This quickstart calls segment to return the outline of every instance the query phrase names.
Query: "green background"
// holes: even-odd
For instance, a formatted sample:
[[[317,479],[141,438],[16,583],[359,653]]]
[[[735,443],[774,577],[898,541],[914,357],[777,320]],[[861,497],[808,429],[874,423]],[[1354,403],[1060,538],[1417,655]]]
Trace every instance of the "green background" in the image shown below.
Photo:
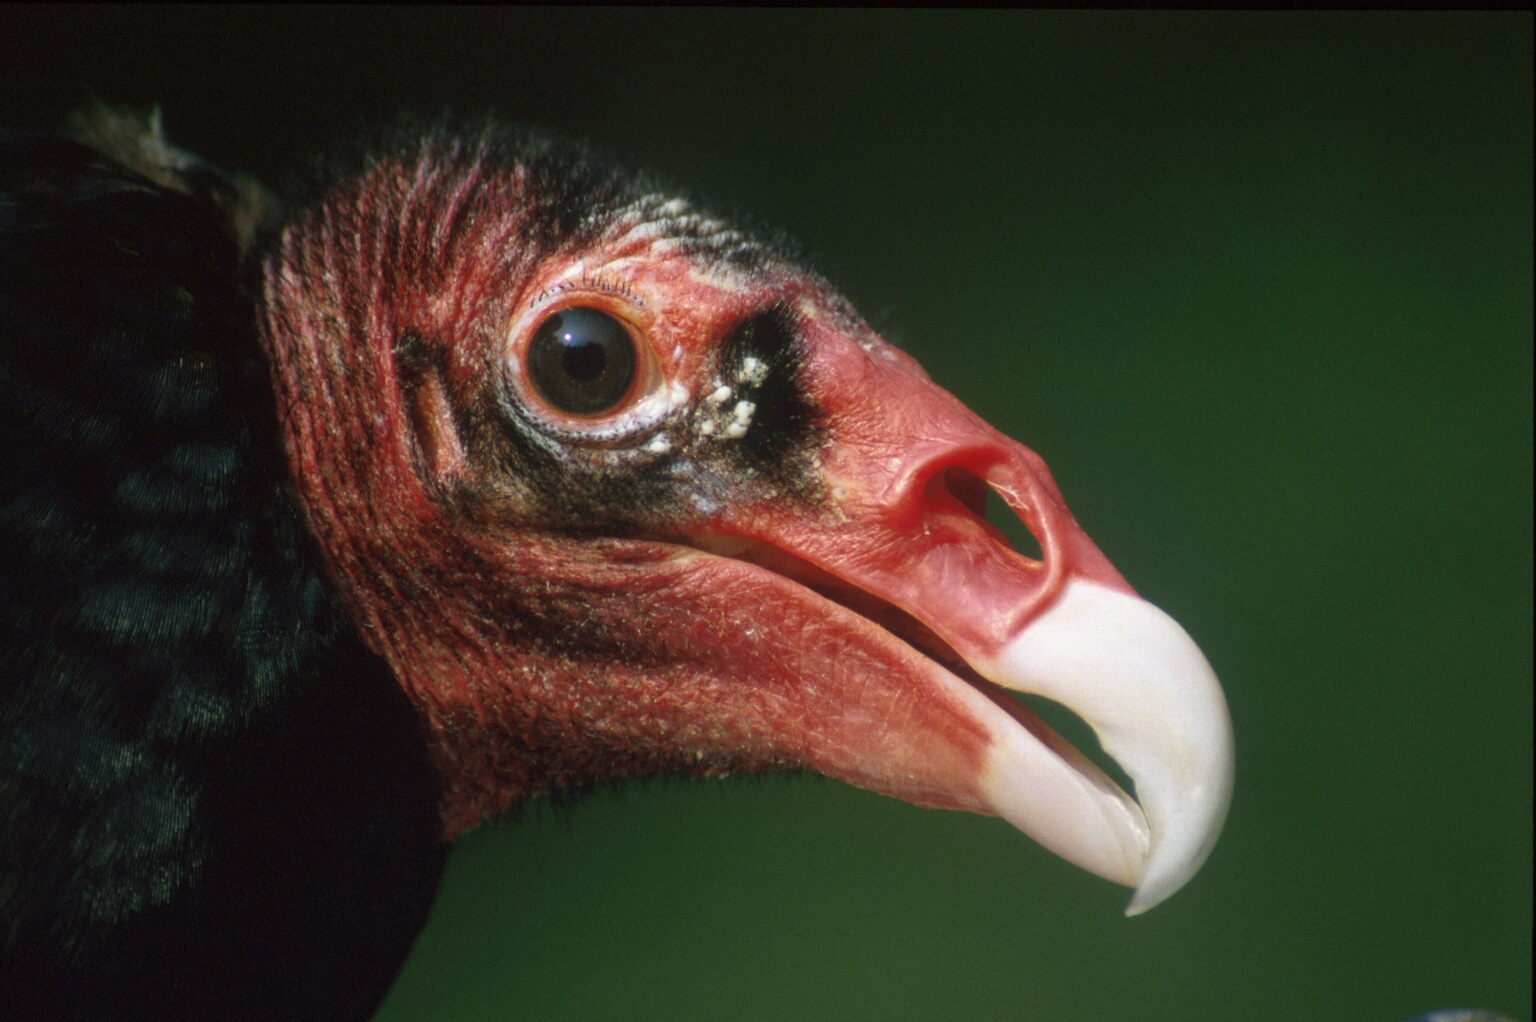
[[[1239,776],[1227,831],[1206,868],[1182,894],[1144,918],[1121,918],[1125,893],[1053,859],[997,820],[926,811],[817,779],[640,784],[474,833],[454,852],[440,901],[381,1017],[389,1019],[1397,1019],[1436,1007],[1475,1004],[1530,1019],[1532,892],[1532,19],[1528,14],[1254,15],[863,12],[194,11],[179,9],[0,13],[0,112],[7,123],[49,127],[86,97],[163,106],[169,133],[185,147],[275,181],[337,135],[402,108],[489,108],[607,147],[801,239],[871,320],[984,417],[1045,455],[1079,519],[1135,586],[1187,626],[1224,679],[1236,726]]]

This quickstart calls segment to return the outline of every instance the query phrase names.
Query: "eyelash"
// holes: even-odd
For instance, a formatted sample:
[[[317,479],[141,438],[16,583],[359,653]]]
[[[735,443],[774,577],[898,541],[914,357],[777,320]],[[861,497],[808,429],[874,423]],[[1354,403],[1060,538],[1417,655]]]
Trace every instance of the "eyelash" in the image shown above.
[[[565,280],[544,289],[530,301],[528,308],[532,309],[555,296],[574,290],[593,290],[621,297],[639,308],[645,308],[645,302],[639,295],[625,285],[623,281],[603,274],[589,275],[584,271],[581,277],[573,280]]]

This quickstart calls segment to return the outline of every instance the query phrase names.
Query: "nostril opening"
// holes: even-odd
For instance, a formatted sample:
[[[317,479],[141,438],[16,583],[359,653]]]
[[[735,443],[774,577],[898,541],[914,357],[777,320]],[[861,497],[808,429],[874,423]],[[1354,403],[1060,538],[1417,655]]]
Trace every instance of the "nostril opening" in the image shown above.
[[[1044,561],[1042,549],[1037,538],[997,492],[977,473],[960,466],[951,466],[939,473],[934,482],[975,516],[1000,530],[1013,550],[1023,556],[1038,561]]]
[[[944,489],[977,517],[986,520],[988,516],[987,500],[991,491],[985,480],[973,472],[962,467],[952,466],[940,472],[939,480]]]
[[[988,488],[985,497],[985,519],[1002,532],[1016,552],[1025,557],[1038,561],[1044,561],[1044,554],[1038,539],[1018,516],[996,492]]]

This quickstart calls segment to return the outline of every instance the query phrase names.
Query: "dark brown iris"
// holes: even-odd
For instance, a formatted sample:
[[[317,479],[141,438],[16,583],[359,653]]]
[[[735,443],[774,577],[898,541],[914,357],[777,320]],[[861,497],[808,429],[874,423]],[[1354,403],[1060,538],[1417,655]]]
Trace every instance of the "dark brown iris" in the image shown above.
[[[574,307],[563,309],[547,318],[539,327],[528,348],[527,362],[531,381],[540,396],[558,410],[577,415],[599,414],[616,408],[628,394],[636,372],[635,341],[621,323],[608,314],[591,308]]]

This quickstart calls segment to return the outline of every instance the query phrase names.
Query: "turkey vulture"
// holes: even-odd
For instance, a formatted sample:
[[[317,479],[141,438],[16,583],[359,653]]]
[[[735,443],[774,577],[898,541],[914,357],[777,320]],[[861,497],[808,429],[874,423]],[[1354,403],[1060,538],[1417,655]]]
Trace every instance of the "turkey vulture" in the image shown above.
[[[990,428],[875,332],[784,243],[755,237],[574,147],[487,126],[400,126],[278,212],[264,191],[164,142],[156,120],[97,112],[66,135],[18,132],[0,136],[0,413],[3,417],[0,719],[0,1017],[39,1019],[357,1019],[373,1013],[424,920],[453,837],[526,801],[628,776],[809,769],[921,805],[998,814],[1083,869],[1134,888],[1133,914],[1173,894],[1205,860],[1224,820],[1232,783],[1231,727],[1219,684],[1186,633],[1135,594],[1075,522],[1039,456]],[[1011,689],[1050,697],[1085,718],[1135,783],[1135,800],[1019,703]],[[983,515],[990,491],[1039,539],[1038,559],[1014,551]]]

